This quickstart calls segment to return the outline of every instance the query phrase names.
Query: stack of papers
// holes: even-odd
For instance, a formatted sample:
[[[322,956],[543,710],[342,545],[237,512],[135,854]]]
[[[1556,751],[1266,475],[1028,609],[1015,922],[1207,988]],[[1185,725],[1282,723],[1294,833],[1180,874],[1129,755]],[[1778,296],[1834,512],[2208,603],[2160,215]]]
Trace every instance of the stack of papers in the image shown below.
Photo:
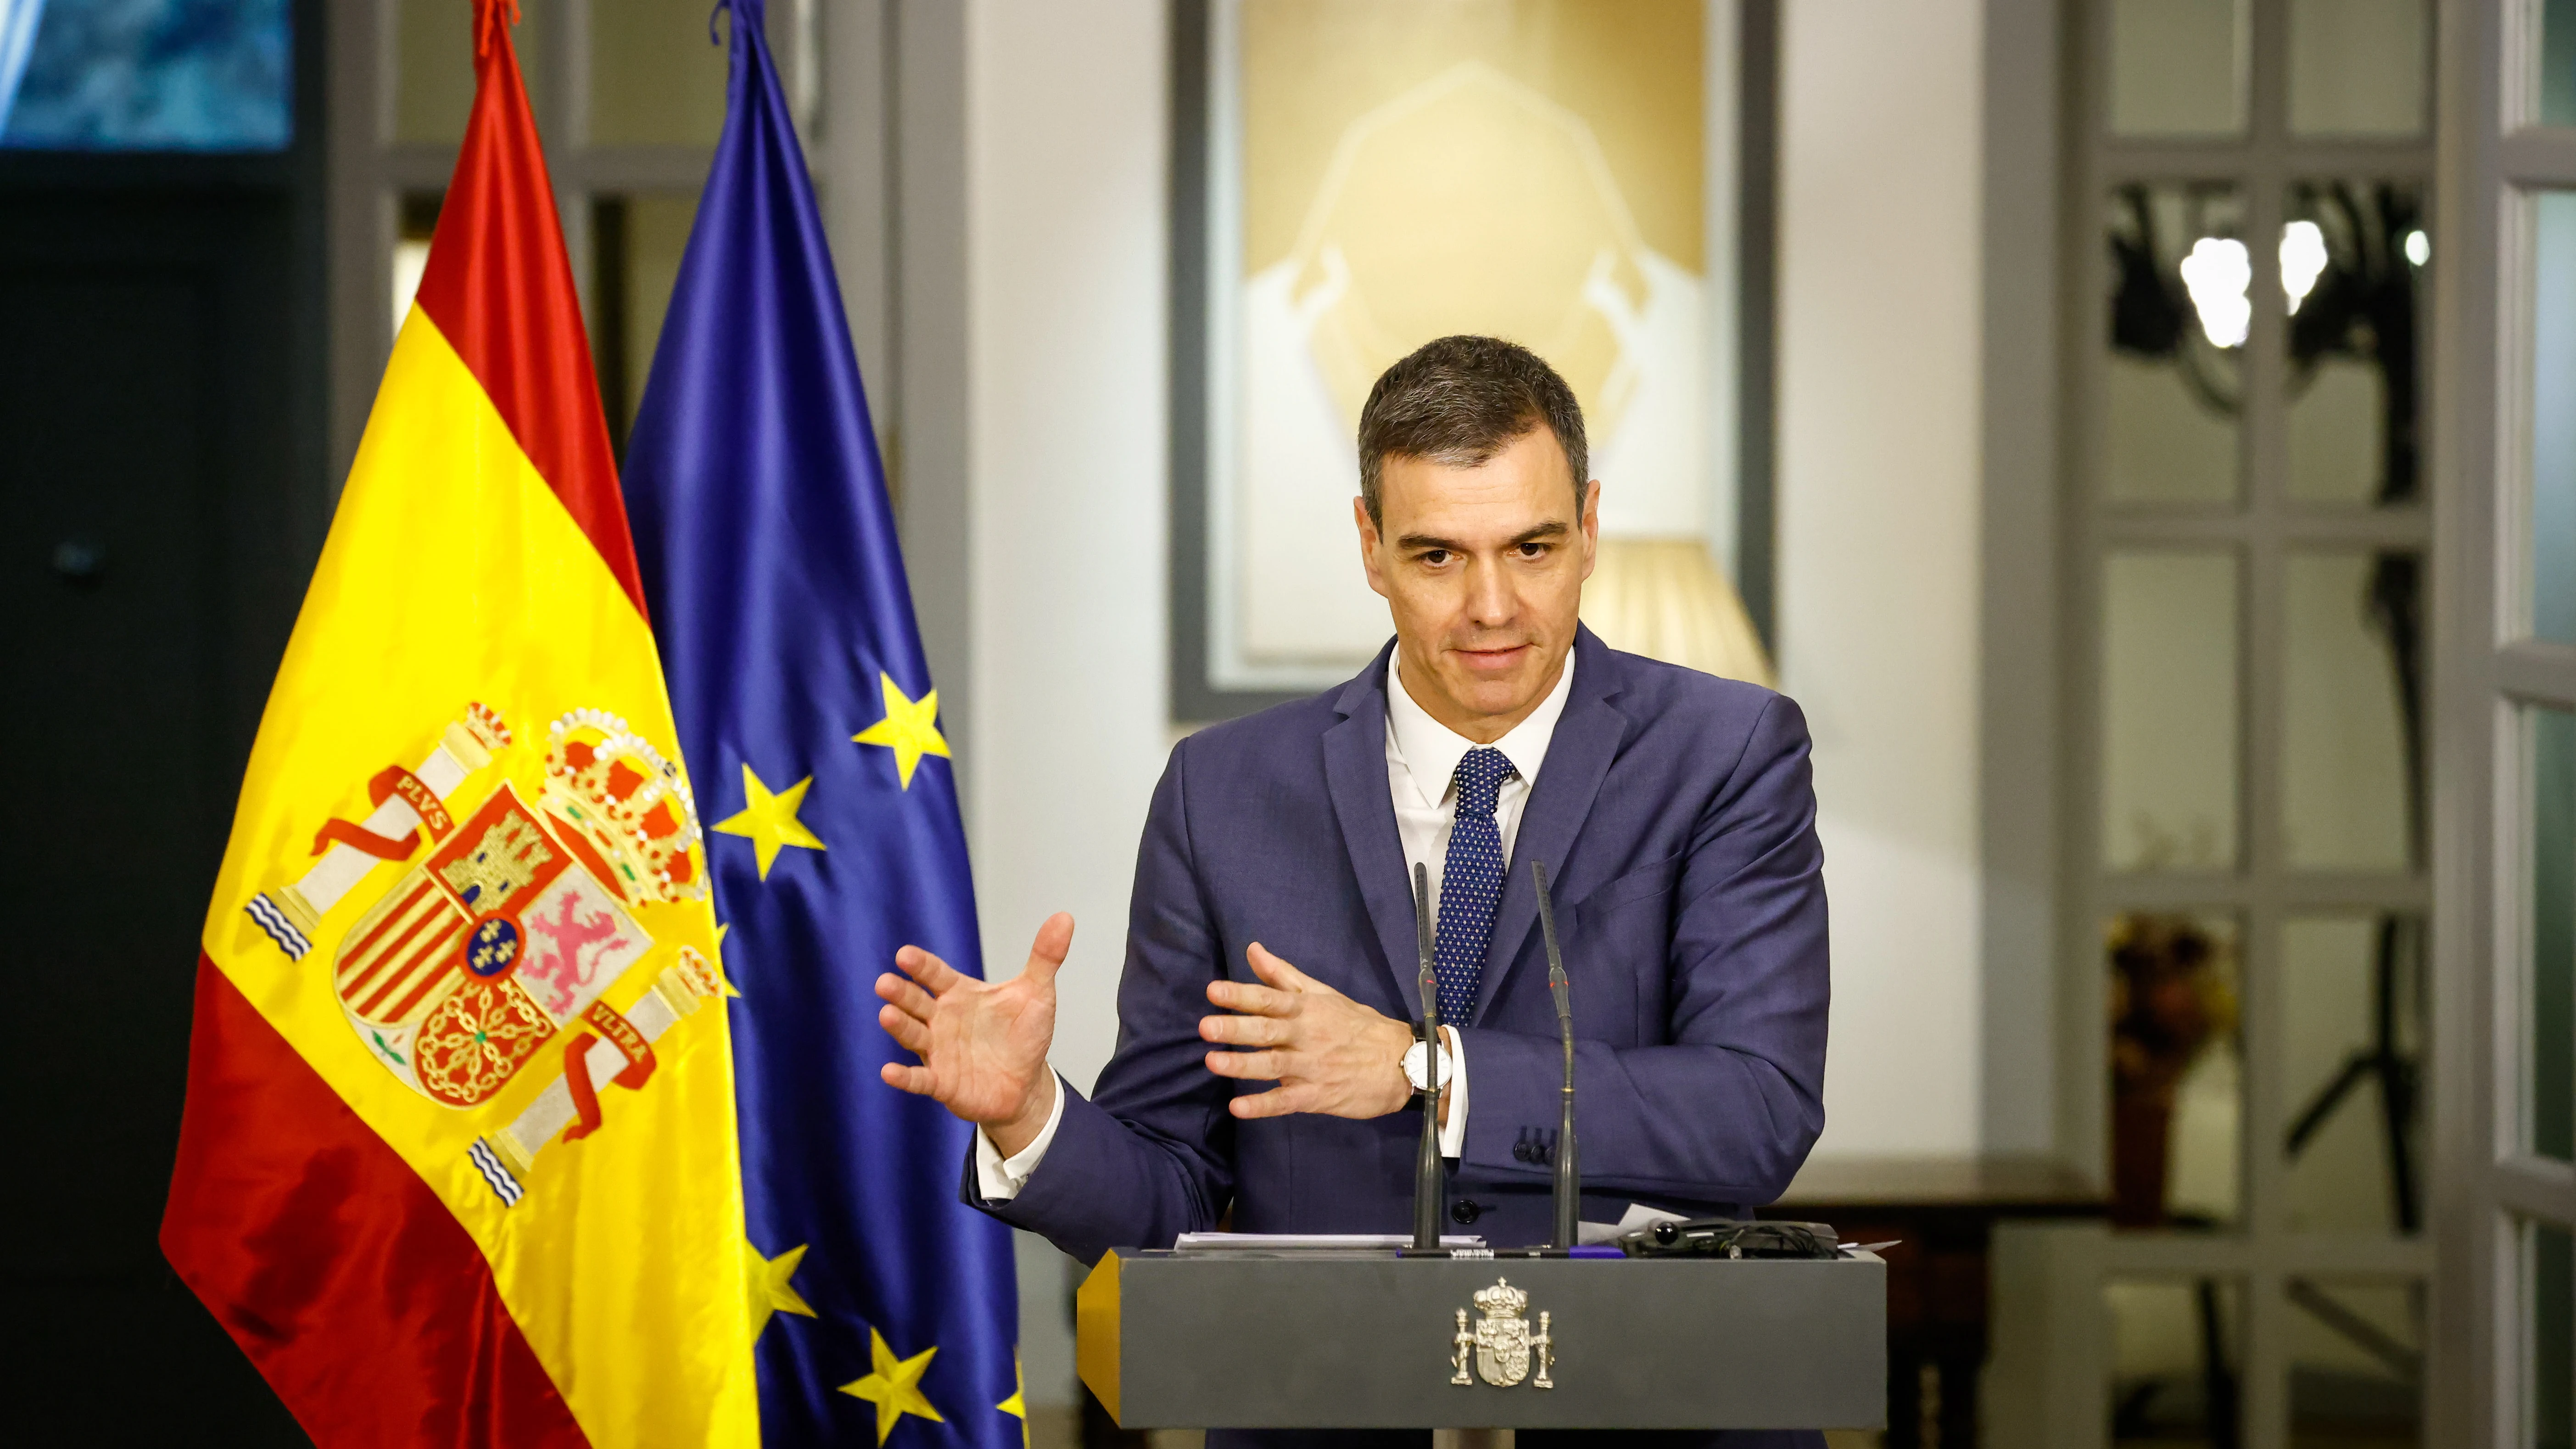
[[[1414,1241],[1410,1234],[1281,1234],[1203,1232],[1179,1234],[1174,1245],[1175,1251],[1377,1251],[1409,1248]],[[1487,1245],[1480,1235],[1441,1236],[1440,1245],[1445,1248],[1481,1248]]]
[[[1605,1224],[1589,1221],[1578,1222],[1578,1243],[1584,1245],[1612,1245],[1623,1235],[1649,1226],[1658,1221],[1682,1222],[1688,1220],[1682,1215],[1632,1202],[1616,1224]]]

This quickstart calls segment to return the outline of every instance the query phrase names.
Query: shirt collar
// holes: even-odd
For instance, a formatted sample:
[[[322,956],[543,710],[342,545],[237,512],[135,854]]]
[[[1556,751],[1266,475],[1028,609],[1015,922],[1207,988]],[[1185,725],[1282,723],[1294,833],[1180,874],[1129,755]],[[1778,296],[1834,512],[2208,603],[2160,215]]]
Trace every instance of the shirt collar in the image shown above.
[[[1447,796],[1462,756],[1478,745],[1433,718],[1404,688],[1400,681],[1400,649],[1390,650],[1387,678],[1389,747],[1403,761],[1425,805],[1435,807]],[[1512,763],[1522,781],[1533,786],[1567,702],[1576,661],[1576,651],[1569,648],[1556,684],[1529,715],[1493,745]]]

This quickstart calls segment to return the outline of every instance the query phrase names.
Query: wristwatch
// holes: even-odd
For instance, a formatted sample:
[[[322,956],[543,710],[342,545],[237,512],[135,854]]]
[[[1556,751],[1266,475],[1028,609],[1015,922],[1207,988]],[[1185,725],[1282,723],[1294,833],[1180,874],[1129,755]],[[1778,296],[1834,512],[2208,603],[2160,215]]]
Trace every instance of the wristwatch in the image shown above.
[[[1402,1070],[1410,1085],[1417,1092],[1433,1090],[1425,1070],[1425,1046],[1418,1038],[1407,1049],[1401,1060]],[[1444,1040],[1441,1046],[1438,1062],[1439,1086],[1446,1087],[1452,1075],[1452,1058]]]

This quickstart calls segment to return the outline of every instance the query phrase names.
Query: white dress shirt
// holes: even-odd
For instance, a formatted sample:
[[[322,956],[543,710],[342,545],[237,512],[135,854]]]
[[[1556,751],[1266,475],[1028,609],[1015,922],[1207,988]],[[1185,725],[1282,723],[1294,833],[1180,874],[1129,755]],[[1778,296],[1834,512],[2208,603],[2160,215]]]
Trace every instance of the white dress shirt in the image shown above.
[[[1457,807],[1454,777],[1461,759],[1478,744],[1446,727],[1415,701],[1400,680],[1400,649],[1389,655],[1385,757],[1391,798],[1405,862],[1408,893],[1415,864],[1426,867],[1436,929],[1443,866]],[[1555,685],[1526,718],[1493,744],[1513,765],[1516,773],[1500,785],[1495,814],[1505,859],[1511,859],[1521,817],[1569,696],[1575,660],[1570,649]],[[1060,1080],[1047,1123],[1029,1146],[1005,1160],[984,1130],[976,1133],[977,1188],[987,1200],[1008,1200],[1023,1188],[1051,1144],[1062,1119],[1067,1092]],[[1469,1105],[1467,1065],[1454,1027],[1442,1028],[1450,1058],[1449,1105],[1440,1135],[1442,1155],[1455,1159],[1462,1151]]]

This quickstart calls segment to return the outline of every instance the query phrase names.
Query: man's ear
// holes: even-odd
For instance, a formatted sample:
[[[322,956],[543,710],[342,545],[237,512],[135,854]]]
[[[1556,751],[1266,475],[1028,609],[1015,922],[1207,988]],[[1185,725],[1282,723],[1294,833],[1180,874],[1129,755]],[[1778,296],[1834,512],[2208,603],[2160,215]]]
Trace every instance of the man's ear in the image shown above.
[[[1381,569],[1380,549],[1381,537],[1379,528],[1369,515],[1364,496],[1353,499],[1353,514],[1357,531],[1365,577],[1371,588],[1383,597],[1390,596]]]
[[[1592,576],[1596,563],[1599,526],[1598,512],[1602,485],[1597,478],[1586,485],[1580,519],[1583,553],[1583,578],[1587,580]]]

